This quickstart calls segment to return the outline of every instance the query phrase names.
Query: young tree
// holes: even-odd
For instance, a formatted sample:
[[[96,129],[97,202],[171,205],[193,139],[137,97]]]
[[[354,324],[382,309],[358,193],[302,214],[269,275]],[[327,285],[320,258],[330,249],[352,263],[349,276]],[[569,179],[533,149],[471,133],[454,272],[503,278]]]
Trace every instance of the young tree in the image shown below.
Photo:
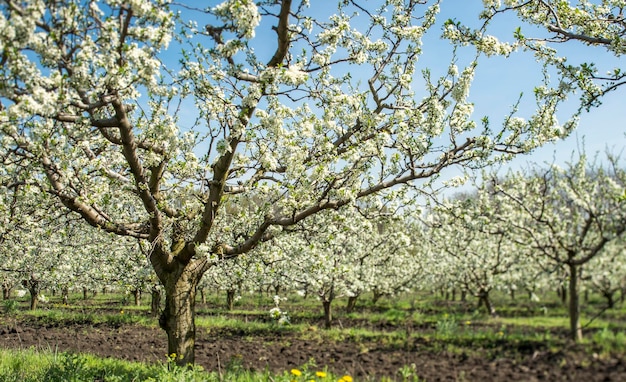
[[[518,174],[510,174],[503,182],[498,182],[494,189],[511,206],[511,210],[502,216],[515,231],[516,241],[532,251],[531,256],[543,256],[558,267],[564,267],[568,273],[568,310],[570,321],[570,338],[575,341],[582,339],[582,330],[580,324],[580,309],[579,286],[583,267],[597,257],[602,255],[608,244],[622,236],[626,230],[626,211],[622,198],[626,185],[626,173],[619,167],[616,158],[609,158],[610,168],[604,168],[594,163],[589,164],[583,154],[576,163],[571,163],[565,169],[554,165],[544,171],[538,171],[530,175]]]
[[[196,285],[215,260],[236,257],[251,250],[283,227],[293,225],[322,210],[341,207],[359,199],[423,179],[431,179],[449,165],[483,165],[494,159],[529,151],[543,143],[568,134],[575,123],[557,124],[555,111],[571,89],[557,79],[555,88],[547,82],[538,84],[536,113],[525,120],[511,113],[498,128],[485,117],[481,125],[472,118],[473,105],[468,97],[473,76],[482,54],[510,56],[516,47],[479,32],[459,41],[449,23],[443,35],[452,40],[448,70],[439,77],[420,65],[422,36],[435,26],[440,1],[413,0],[339,1],[335,12],[303,0],[228,0],[207,9],[194,9],[190,2],[170,4],[165,0],[62,0],[0,1],[0,159],[29,169],[39,187],[98,230],[146,241],[153,268],[165,289],[166,303],[160,322],[168,337],[168,354],[176,354],[178,364],[194,363],[194,317]],[[224,203],[246,203],[256,197],[260,202],[247,211],[237,232],[231,232]]]
[[[373,216],[365,217],[356,207],[347,207],[338,211],[325,211],[298,225],[294,232],[276,239],[276,246],[280,248],[286,257],[283,266],[293,285],[316,294],[321,302],[324,314],[324,326],[330,328],[333,322],[333,302],[339,297],[348,297],[353,305],[360,293],[371,291],[376,293],[378,297],[394,294],[406,288],[418,271],[419,265],[412,253],[412,242],[402,219],[385,216]]]

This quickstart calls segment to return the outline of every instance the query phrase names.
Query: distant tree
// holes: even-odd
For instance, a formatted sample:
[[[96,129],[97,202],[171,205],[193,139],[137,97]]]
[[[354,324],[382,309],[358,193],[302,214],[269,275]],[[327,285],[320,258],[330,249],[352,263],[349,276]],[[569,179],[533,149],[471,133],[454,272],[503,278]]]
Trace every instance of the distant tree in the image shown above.
[[[465,294],[470,294],[478,299],[478,309],[483,305],[488,314],[496,315],[496,310],[491,300],[491,291],[496,290],[508,290],[525,279],[532,278],[537,272],[522,255],[518,245],[510,239],[508,223],[498,218],[503,212],[501,201],[491,197],[489,191],[479,187],[476,193],[461,195],[442,201],[433,207],[426,219],[429,229],[426,235],[432,244],[430,256],[427,265],[428,272],[438,275],[440,285],[450,285],[461,290]]]
[[[580,322],[580,299],[579,294],[582,268],[593,273],[593,267],[585,267],[595,259],[604,255],[613,241],[619,239],[626,231],[626,207],[622,199],[626,185],[626,174],[614,158],[609,158],[609,167],[603,167],[596,163],[590,163],[583,154],[577,161],[562,168],[554,165],[546,170],[537,170],[529,174],[518,173],[509,175],[493,187],[495,193],[504,199],[505,203],[510,206],[510,210],[499,217],[515,230],[516,241],[531,251],[531,256],[544,257],[558,268],[562,267],[566,269],[568,278],[568,309],[570,321],[570,337],[576,341],[583,337]]]

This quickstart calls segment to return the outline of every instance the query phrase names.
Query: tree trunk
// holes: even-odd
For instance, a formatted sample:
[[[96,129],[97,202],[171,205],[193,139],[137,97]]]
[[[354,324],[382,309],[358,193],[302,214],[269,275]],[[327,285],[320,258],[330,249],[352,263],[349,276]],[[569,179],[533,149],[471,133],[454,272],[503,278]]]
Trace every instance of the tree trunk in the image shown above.
[[[160,313],[161,297],[161,292],[158,287],[159,286],[154,285],[151,290],[151,316],[154,317],[158,317],[159,313]]]
[[[608,309],[613,309],[615,306],[615,301],[614,297],[616,292],[616,290],[612,290],[614,291],[607,291],[603,293],[604,296],[607,300],[607,305]]]
[[[489,292],[481,292],[479,295],[478,306],[477,308],[484,306],[486,310],[490,315],[494,317],[496,316],[496,312],[490,300],[489,296]]]
[[[327,299],[329,300],[323,299],[322,302],[324,313],[324,324],[326,329],[330,329],[332,326],[332,311],[331,307],[332,299]]]
[[[372,305],[375,305],[378,301],[383,295],[383,294],[376,290],[373,291],[372,301]]]
[[[30,310],[36,310],[38,306],[38,300],[39,296],[38,292],[31,290],[30,291]]]
[[[568,306],[570,322],[570,338],[575,342],[582,340],[582,329],[580,325],[580,309],[578,287],[578,269],[576,265],[572,264],[568,264],[569,266],[569,306]]]
[[[134,298],[134,305],[139,307],[141,298],[141,293],[139,289],[136,289],[132,291],[132,294]]]
[[[67,287],[63,287],[62,290],[62,302],[64,305],[68,305],[69,299],[69,288]]]
[[[234,303],[236,291],[233,289],[228,289],[226,292],[226,304],[227,310],[231,311],[234,307]]]
[[[166,298],[165,307],[159,319],[160,326],[166,331],[168,338],[168,355],[179,367],[193,364],[195,360],[194,348],[196,331],[195,322],[195,303],[197,286],[205,269],[200,259],[185,265],[178,263],[174,265],[175,269],[168,272],[163,272],[159,277],[164,285]]]
[[[206,305],[207,302],[206,297],[206,288],[199,288],[201,299],[201,303],[204,305]]]
[[[348,297],[348,301],[346,307],[346,312],[349,313],[353,312],[355,307],[356,307],[356,303],[359,296],[357,295],[353,296]]]
[[[6,285],[4,285],[3,284],[2,289],[3,300],[7,300],[10,298],[11,288]]]
[[[559,295],[562,304],[566,304],[567,300],[567,290],[565,286],[563,285],[562,285],[559,290]]]
[[[38,280],[32,274],[29,279],[22,282],[23,286],[29,291],[30,295],[30,310],[36,310],[38,305],[39,295],[40,289]]]
[[[83,288],[83,299],[86,300],[88,299],[88,291],[87,287],[83,287],[82,290]]]

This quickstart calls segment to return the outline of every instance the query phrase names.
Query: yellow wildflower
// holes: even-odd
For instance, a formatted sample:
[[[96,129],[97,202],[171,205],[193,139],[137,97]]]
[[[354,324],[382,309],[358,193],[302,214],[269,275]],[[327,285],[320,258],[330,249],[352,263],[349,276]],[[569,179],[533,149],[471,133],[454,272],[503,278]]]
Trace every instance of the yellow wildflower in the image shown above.
[[[328,375],[324,372],[322,371],[318,371],[314,374],[318,377],[320,378],[324,378]]]
[[[348,375],[344,375],[338,382],[353,382],[353,381],[352,377]]]
[[[292,375],[297,376],[301,376],[302,374],[302,372],[300,370],[296,369],[291,369],[291,371],[290,371]]]

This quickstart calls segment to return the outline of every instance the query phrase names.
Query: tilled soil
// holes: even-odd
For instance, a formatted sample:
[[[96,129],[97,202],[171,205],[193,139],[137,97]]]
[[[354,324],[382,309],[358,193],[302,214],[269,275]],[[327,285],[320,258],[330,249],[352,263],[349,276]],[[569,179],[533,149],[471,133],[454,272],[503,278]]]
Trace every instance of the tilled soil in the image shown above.
[[[279,373],[304,364],[313,358],[319,368],[326,367],[337,374],[349,374],[360,380],[385,376],[400,380],[399,368],[413,363],[421,381],[626,381],[626,355],[596,356],[575,347],[554,352],[536,344],[521,344],[516,348],[504,345],[499,349],[472,349],[468,352],[448,352],[428,341],[417,339],[402,346],[375,342],[359,343],[351,341],[339,342],[303,339],[299,334],[286,332],[254,334],[200,329],[197,336],[196,349],[196,362],[208,370],[223,370],[234,366],[260,370],[268,369]],[[166,336],[160,329],[136,325],[119,325],[78,323],[50,324],[33,319],[18,322],[0,318],[0,348],[35,348],[47,350],[81,352],[136,361],[161,362],[166,358]]]

